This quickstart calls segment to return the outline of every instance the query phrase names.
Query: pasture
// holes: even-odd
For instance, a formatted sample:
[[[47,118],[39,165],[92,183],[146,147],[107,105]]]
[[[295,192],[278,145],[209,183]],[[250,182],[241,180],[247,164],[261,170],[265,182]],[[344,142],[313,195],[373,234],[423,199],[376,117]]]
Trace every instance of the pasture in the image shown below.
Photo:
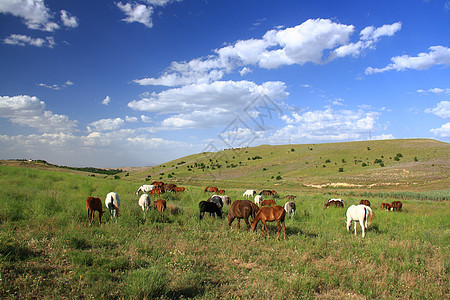
[[[212,218],[208,214],[200,221],[198,203],[212,195],[203,191],[205,186],[188,186],[184,193],[167,193],[162,196],[167,202],[167,210],[162,215],[151,207],[144,216],[135,193],[143,181],[119,180],[45,170],[0,166],[0,299],[39,298],[176,299],[185,298],[208,299],[281,299],[293,298],[318,299],[443,299],[449,297],[450,229],[449,201],[418,200],[413,197],[403,200],[402,212],[391,212],[380,209],[381,203],[397,200],[378,196],[368,197],[376,217],[363,238],[346,230],[346,207],[360,202],[361,196],[346,195],[344,208],[333,207],[323,208],[332,191],[308,193],[275,188],[281,196],[294,193],[297,211],[294,218],[286,218],[286,240],[276,238],[276,223],[268,223],[269,238],[262,236],[260,223],[256,233],[248,232],[245,224],[239,229],[229,230],[226,214],[221,218]],[[89,227],[84,201],[89,196],[98,197],[104,202],[106,194],[113,191],[120,195],[120,216],[116,223],[111,221],[105,205],[101,226],[96,217]],[[220,186],[232,200],[243,199],[242,194],[248,187],[231,189],[226,186]],[[279,198],[276,204],[281,205],[290,200]],[[230,205],[224,205],[224,212],[228,212]]]

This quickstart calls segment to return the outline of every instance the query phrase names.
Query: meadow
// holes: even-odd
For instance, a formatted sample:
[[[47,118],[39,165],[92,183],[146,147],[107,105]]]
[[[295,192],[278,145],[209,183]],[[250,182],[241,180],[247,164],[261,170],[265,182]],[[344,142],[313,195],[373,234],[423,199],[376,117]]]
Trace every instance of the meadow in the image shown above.
[[[247,232],[245,223],[241,221],[241,229],[230,230],[226,220],[207,216],[199,221],[198,202],[208,198],[202,187],[190,186],[184,194],[166,193],[163,197],[168,201],[168,210],[163,216],[151,209],[144,218],[135,190],[142,182],[129,181],[50,170],[43,170],[0,165],[0,297],[4,299],[54,298],[161,299],[193,298],[198,299],[409,299],[443,299],[449,297],[449,202],[413,199],[402,200],[404,207],[402,212],[389,212],[379,209],[381,203],[392,199],[374,196],[370,198],[376,218],[362,240],[359,227],[357,236],[345,229],[345,209],[334,208],[322,209],[329,196],[321,193],[296,193],[297,212],[294,218],[286,220],[286,240],[276,240],[276,224],[269,224],[270,238],[261,236],[259,224],[257,233]],[[121,197],[121,215],[117,223],[109,221],[109,213],[105,211],[101,224],[96,220],[89,228],[84,201],[89,195],[104,198],[109,191],[116,191]],[[233,200],[242,199],[243,189],[232,189],[222,186]],[[360,197],[348,195],[345,199],[346,207],[359,202]],[[278,190],[281,195],[286,195],[288,191]],[[278,204],[284,204],[284,199],[279,199]]]

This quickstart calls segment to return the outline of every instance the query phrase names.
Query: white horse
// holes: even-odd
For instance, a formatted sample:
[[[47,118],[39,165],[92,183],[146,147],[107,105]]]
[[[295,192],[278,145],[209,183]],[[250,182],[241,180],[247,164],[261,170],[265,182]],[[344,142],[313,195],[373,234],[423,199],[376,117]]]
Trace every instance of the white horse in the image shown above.
[[[253,197],[256,193],[256,191],[254,190],[246,190],[243,195],[243,197]]]
[[[357,234],[357,227],[356,223],[359,221],[360,225],[362,229],[362,236],[364,239],[365,235],[365,228],[366,230],[368,224],[370,225],[374,217],[373,211],[372,210],[369,206],[361,205],[351,205],[347,210],[346,217],[347,215],[347,220],[346,224],[347,230],[348,232],[350,230],[352,221],[355,221],[354,225],[355,235]]]
[[[118,194],[114,192],[111,192],[106,195],[105,202],[106,207],[109,209],[111,221],[119,216],[119,212],[120,200]]]
[[[151,200],[149,195],[147,194],[142,194],[139,199],[139,207],[140,205],[144,213],[145,215],[145,213],[148,209],[151,204]]]
[[[262,196],[260,195],[256,195],[254,199],[255,205],[256,203],[259,207],[262,201]]]
[[[292,201],[288,201],[290,202],[286,202],[284,206],[284,210],[286,211],[287,216],[291,216],[291,218],[293,218],[296,210],[296,206],[294,202]]]
[[[143,185],[141,186],[140,186],[136,192],[136,195],[139,195],[139,192],[146,193],[148,193],[156,187],[153,185]]]

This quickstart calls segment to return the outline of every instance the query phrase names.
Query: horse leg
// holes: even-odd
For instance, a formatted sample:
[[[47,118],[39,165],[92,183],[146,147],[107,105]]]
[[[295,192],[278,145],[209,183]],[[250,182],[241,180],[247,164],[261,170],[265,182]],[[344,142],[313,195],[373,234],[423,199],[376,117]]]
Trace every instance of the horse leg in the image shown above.
[[[354,227],[355,235],[357,235],[357,221],[354,221]]]
[[[282,225],[284,237],[284,241],[285,239],[285,230],[286,232],[285,227],[285,223],[283,220]]]
[[[365,228],[362,220],[360,220],[360,225],[362,229],[362,236],[364,239],[365,235]],[[356,223],[355,226],[356,228]]]
[[[244,220],[247,226],[247,230],[249,230],[250,226],[249,219],[248,221],[249,216],[245,217],[244,216]]]
[[[237,221],[237,226],[239,230],[240,228],[240,218],[238,218]]]
[[[280,220],[275,221],[277,222],[277,241],[279,238],[279,236],[281,232]]]

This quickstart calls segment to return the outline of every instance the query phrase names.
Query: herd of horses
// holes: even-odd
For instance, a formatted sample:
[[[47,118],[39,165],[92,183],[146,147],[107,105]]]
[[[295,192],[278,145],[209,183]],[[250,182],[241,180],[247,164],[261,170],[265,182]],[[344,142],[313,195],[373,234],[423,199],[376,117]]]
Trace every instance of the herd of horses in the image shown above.
[[[222,218],[224,205],[230,205],[229,211],[227,215],[229,227],[232,229],[232,223],[237,218],[237,226],[240,230],[240,220],[243,219],[247,225],[247,229],[255,232],[258,224],[261,220],[262,225],[261,232],[269,237],[267,222],[276,222],[277,226],[277,240],[283,229],[284,240],[286,235],[285,222],[286,215],[293,218],[296,210],[296,206],[294,201],[289,201],[285,203],[284,207],[276,204],[276,198],[280,198],[275,190],[262,190],[259,194],[254,190],[247,190],[243,193],[243,197],[250,198],[254,198],[254,202],[248,199],[231,201],[230,197],[223,195],[226,192],[215,187],[207,186],[204,190],[205,193],[215,193],[207,199],[209,200],[199,202],[200,221],[207,212],[212,216]],[[352,205],[347,209],[346,216],[347,218],[346,227],[349,232],[353,221],[355,234],[357,234],[357,223],[360,223],[363,239],[365,236],[365,231],[371,223],[374,218],[374,214],[369,200],[362,199],[358,205]],[[185,191],[187,189],[171,184],[167,185],[162,182],[154,182],[150,185],[143,185],[138,188],[135,195],[142,193],[139,198],[138,203],[145,215],[146,211],[151,207],[151,199],[150,195],[157,195],[169,191],[177,193]],[[95,210],[98,214],[99,223],[104,212],[101,199],[96,197],[88,197],[85,202],[85,206],[87,211],[89,224],[91,226],[94,219]],[[114,192],[109,192],[105,199],[105,205],[109,211],[111,220],[116,222],[119,215],[120,200],[118,194]],[[401,211],[403,203],[399,201],[394,201],[391,203],[382,203],[380,208],[390,211]],[[330,207],[344,208],[344,201],[339,198],[331,198],[324,205],[323,209]],[[163,199],[159,199],[153,202],[153,208],[162,213],[167,209],[167,202]],[[290,200],[295,200],[296,196],[292,195],[288,195],[283,198]],[[269,196],[274,199],[263,199],[263,195],[265,197]],[[248,221],[251,217],[252,222]]]

